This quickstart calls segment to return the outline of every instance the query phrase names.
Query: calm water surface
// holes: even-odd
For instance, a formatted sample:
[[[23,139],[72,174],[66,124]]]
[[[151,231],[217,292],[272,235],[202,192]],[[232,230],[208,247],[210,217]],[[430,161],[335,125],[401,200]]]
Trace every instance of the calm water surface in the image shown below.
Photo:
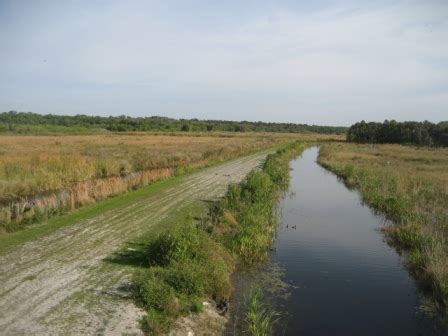
[[[419,309],[420,298],[414,282],[403,265],[403,261],[393,248],[389,247],[378,230],[382,224],[382,219],[374,214],[368,207],[362,204],[358,193],[349,190],[332,174],[328,172],[316,163],[319,148],[312,148],[305,151],[302,157],[292,162],[290,194],[281,203],[282,218],[276,243],[276,251],[271,258],[285,269],[283,280],[294,286],[288,299],[280,303],[284,321],[287,327],[283,327],[276,333],[288,335],[439,335],[446,334],[439,327],[435,328],[436,323]]]

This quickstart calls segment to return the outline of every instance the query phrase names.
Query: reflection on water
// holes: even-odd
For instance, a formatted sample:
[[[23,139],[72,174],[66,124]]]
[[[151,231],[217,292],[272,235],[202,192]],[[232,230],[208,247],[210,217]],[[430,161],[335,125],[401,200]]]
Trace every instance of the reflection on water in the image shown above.
[[[286,327],[276,333],[288,335],[440,335],[445,333],[440,330],[436,331],[435,323],[419,309],[420,298],[414,282],[403,265],[403,261],[393,248],[389,247],[378,230],[381,225],[381,219],[362,203],[358,194],[349,190],[332,174],[323,169],[315,162],[318,154],[318,148],[312,148],[305,151],[302,157],[292,162],[290,194],[286,196],[281,205],[282,217],[275,248],[272,258],[284,268],[283,280],[293,285],[290,297],[286,300],[278,300]]]

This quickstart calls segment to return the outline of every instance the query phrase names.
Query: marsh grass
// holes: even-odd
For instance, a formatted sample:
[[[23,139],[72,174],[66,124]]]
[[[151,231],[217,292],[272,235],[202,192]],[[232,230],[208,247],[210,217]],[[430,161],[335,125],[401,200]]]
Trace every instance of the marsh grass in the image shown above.
[[[247,299],[246,322],[247,328],[245,334],[252,336],[266,336],[273,335],[273,327],[280,317],[280,314],[263,302],[262,292],[260,288],[253,288],[249,295]]]
[[[15,231],[30,223],[37,223],[54,215],[97,202],[108,197],[120,194],[168,177],[186,174],[199,168],[207,166],[258,150],[270,147],[283,140],[260,136],[255,137],[231,137],[153,136],[139,134],[141,135],[33,136],[2,136],[0,144],[0,231]]]
[[[166,333],[179,316],[198,311],[198,302],[205,297],[211,298],[216,302],[226,304],[229,300],[232,288],[230,280],[230,276],[237,266],[256,263],[265,260],[267,252],[275,237],[277,222],[276,206],[281,192],[285,189],[289,180],[289,160],[303,151],[304,145],[293,142],[269,156],[262,167],[251,172],[241,184],[229,186],[228,192],[222,201],[216,203],[210,207],[208,215],[197,221],[179,225],[174,229],[163,232],[149,242],[147,250],[147,268],[137,274],[134,280],[136,301],[149,312],[142,322],[145,331],[157,334]],[[251,331],[250,335],[268,335],[277,315],[261,305],[260,294],[254,294],[250,301],[248,327]]]
[[[359,189],[364,201],[396,224],[383,228],[397,248],[407,252],[407,259],[420,284],[432,294],[438,310],[447,314],[448,304],[448,246],[447,242],[448,232],[448,149],[420,148],[396,145],[371,145],[333,144],[321,147],[319,162],[342,178],[348,185]]]
[[[229,248],[238,254],[243,262],[249,264],[264,261],[275,238],[278,217],[276,210],[276,206],[281,193],[286,190],[289,183],[289,161],[303,151],[304,145],[296,142],[287,146],[268,156],[261,170],[253,170],[240,185],[231,186],[222,204],[223,212],[227,215],[223,217],[226,226],[236,228],[227,234],[227,244]]]

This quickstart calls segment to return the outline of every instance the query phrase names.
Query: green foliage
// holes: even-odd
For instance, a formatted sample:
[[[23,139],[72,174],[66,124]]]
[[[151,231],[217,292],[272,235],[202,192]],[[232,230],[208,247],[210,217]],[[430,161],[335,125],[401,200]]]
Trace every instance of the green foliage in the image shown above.
[[[148,251],[150,266],[148,270],[139,273],[134,279],[136,300],[148,310],[148,315],[144,321],[144,326],[153,333],[167,331],[177,316],[191,312],[199,312],[203,309],[198,304],[199,298],[209,296],[219,300],[228,298],[230,294],[230,274],[232,267],[232,259],[228,252],[205,231],[191,223],[159,235],[151,242]]]
[[[241,186],[235,184],[231,184],[228,188],[225,198],[225,207],[229,209],[236,209],[238,206],[240,201],[241,193]]]
[[[166,266],[173,262],[189,259],[196,259],[200,251],[200,246],[204,238],[202,233],[198,228],[193,225],[185,225],[184,227],[178,228],[173,232],[164,232],[157,237],[149,246],[148,253],[150,264],[154,266]]]
[[[194,313],[199,313],[203,311],[203,306],[201,302],[200,301],[196,301],[192,303],[190,310]]]
[[[241,189],[241,200],[249,204],[254,204],[259,203],[259,204],[272,202],[276,195],[277,187],[273,182],[271,178],[268,174],[263,171],[253,171],[248,174],[246,181],[242,184]]]
[[[230,240],[231,249],[238,254],[244,263],[254,263],[262,261],[266,258],[268,249],[271,246],[275,236],[277,224],[277,216],[276,209],[277,201],[281,191],[287,188],[289,181],[289,162],[292,157],[301,153],[305,147],[299,143],[293,143],[279,150],[274,154],[268,156],[262,170],[254,170],[247,177],[245,181],[238,186],[230,186],[224,201],[224,206],[233,213],[239,225],[239,229]]]
[[[29,113],[11,111],[0,113],[0,133],[30,133],[34,134],[45,133],[82,133],[91,130],[97,131],[101,129],[116,132],[145,131],[160,131],[165,132],[182,131],[186,132],[190,131],[197,132],[223,131],[234,132],[269,132],[292,133],[310,133],[331,134],[336,133],[341,134],[346,132],[346,127],[321,126],[301,124],[283,123],[247,122],[227,121],[221,120],[175,119],[157,116],[146,117],[112,116],[107,117],[78,115],[72,116],[50,115],[52,114],[44,115],[28,112]]]
[[[168,271],[165,275],[165,279],[166,283],[172,287],[178,293],[187,295],[191,296],[200,295],[204,293],[204,286],[205,288],[204,279],[204,263],[198,262],[191,259],[190,260],[186,259],[171,266],[167,271]]]
[[[138,274],[135,280],[136,288],[136,296],[145,308],[161,311],[169,311],[173,314],[172,307],[176,299],[174,289],[167,284],[160,275],[161,271],[160,269],[149,269],[149,270]]]
[[[290,178],[288,165],[291,157],[302,151],[303,147],[298,143],[296,143],[280,149],[276,154],[270,154],[264,164],[263,170],[269,175],[273,183],[278,186],[283,190],[286,190],[289,184],[289,178]]]
[[[279,314],[266,305],[262,301],[262,297],[261,292],[259,288],[254,288],[251,293],[248,300],[246,316],[247,329],[246,334],[253,336],[266,336],[273,335],[273,326],[278,319]]]
[[[146,317],[145,315],[141,321],[142,330],[149,334],[154,335],[159,335],[167,332],[176,319],[172,316],[154,309],[148,309]]]
[[[382,144],[387,143],[410,144],[430,146],[434,145],[441,146],[448,146],[448,122],[446,121],[434,124],[427,121],[423,122],[399,122],[386,120],[382,123],[372,122],[367,123],[363,121],[356,123],[350,127],[347,133],[347,141],[361,143],[377,143]]]
[[[401,248],[406,249],[410,251],[419,251],[423,250],[427,246],[431,245],[433,241],[431,237],[422,235],[417,226],[414,225],[410,226],[401,225],[389,230],[390,231],[390,235],[394,240]]]

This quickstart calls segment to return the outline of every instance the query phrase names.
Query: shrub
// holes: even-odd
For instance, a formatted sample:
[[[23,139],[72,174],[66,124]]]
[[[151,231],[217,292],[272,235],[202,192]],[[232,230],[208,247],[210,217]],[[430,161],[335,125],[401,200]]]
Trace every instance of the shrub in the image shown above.
[[[252,171],[247,177],[246,182],[242,184],[241,193],[243,201],[249,204],[254,203],[266,203],[270,202],[277,197],[276,188],[270,176],[266,173],[262,171]]]
[[[203,293],[204,289],[203,281],[205,281],[204,277],[203,270],[198,262],[191,259],[187,259],[180,262],[174,263],[168,268],[164,276],[167,284],[180,294],[191,295],[199,295]]]
[[[174,291],[169,285],[164,282],[162,277],[160,277],[160,270],[150,269],[149,270],[141,273],[135,278],[136,290],[136,296],[145,308],[161,311],[167,311],[171,313],[175,313],[177,309],[176,299]]]
[[[151,265],[165,266],[174,261],[196,258],[200,250],[199,247],[203,238],[199,229],[192,224],[188,224],[171,232],[165,232],[156,237],[150,244],[148,252],[149,260]]]

